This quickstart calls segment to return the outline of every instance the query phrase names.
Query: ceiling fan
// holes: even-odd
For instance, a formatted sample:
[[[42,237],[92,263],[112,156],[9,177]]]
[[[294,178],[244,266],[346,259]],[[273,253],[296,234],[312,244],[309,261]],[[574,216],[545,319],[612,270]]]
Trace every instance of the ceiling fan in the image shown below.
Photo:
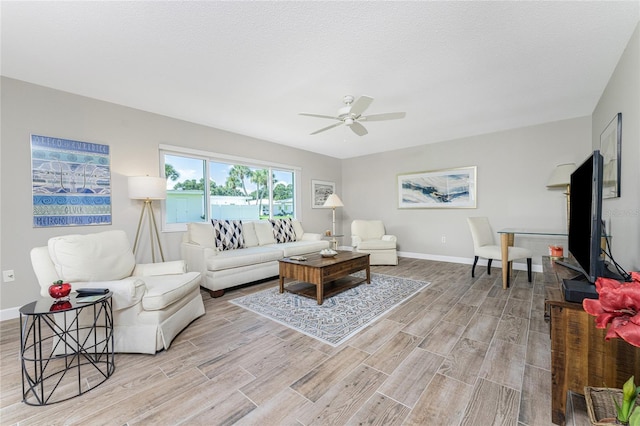
[[[360,122],[369,121],[381,121],[405,118],[406,112],[400,112],[373,114],[366,116],[362,115],[366,109],[370,106],[374,99],[367,96],[361,96],[356,100],[352,95],[347,95],[342,99],[346,106],[339,109],[337,116],[308,113],[299,113],[299,115],[337,120],[338,122],[311,133],[311,136],[344,124],[352,129],[352,131],[359,136],[363,136],[369,133],[367,130]]]

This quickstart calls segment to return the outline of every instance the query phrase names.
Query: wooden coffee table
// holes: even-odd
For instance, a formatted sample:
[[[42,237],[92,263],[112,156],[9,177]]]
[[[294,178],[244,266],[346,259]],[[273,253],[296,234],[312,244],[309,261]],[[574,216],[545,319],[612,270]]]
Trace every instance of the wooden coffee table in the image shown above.
[[[279,292],[283,293],[285,289],[284,283],[286,278],[300,281],[295,284],[287,286],[286,290],[307,297],[316,298],[318,305],[322,304],[325,297],[329,297],[354,287],[365,281],[370,284],[370,273],[369,254],[346,251],[339,251],[336,256],[328,258],[323,257],[319,254],[305,255],[306,261],[285,258],[279,261]],[[366,270],[366,277],[362,279],[348,276],[353,273],[362,270]]]

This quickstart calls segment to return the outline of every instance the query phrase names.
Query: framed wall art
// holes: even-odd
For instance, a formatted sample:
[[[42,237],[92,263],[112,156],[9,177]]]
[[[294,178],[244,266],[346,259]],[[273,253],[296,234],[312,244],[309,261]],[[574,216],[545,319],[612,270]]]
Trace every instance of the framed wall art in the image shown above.
[[[615,198],[621,196],[620,184],[621,176],[621,137],[622,113],[618,113],[610,122],[600,136],[600,151],[604,158],[603,179],[603,198]]]
[[[335,192],[335,183],[326,181],[312,180],[311,183],[312,204],[312,208],[322,208],[326,200],[329,196]]]
[[[402,209],[419,208],[476,208],[476,166],[461,168],[401,174],[397,176],[398,207]]]
[[[90,225],[104,225],[111,224],[111,200],[110,153],[107,145],[36,135],[31,135],[32,198],[33,202],[33,227],[85,226]]]

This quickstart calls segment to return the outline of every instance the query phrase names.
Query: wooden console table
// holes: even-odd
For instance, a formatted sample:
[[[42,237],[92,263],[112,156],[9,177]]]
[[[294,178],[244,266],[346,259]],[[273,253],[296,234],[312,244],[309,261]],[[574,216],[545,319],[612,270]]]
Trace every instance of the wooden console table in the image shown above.
[[[547,290],[546,307],[550,313],[552,396],[552,420],[554,424],[565,425],[566,414],[567,390],[584,395],[584,386],[622,388],[623,384],[633,375],[640,379],[640,348],[631,345],[620,339],[612,339],[607,342],[604,338],[606,331],[595,327],[594,317],[584,311],[581,304],[564,301],[560,288],[563,278],[574,276],[575,272],[556,264],[546,256],[542,260]],[[554,282],[558,287],[554,289]]]

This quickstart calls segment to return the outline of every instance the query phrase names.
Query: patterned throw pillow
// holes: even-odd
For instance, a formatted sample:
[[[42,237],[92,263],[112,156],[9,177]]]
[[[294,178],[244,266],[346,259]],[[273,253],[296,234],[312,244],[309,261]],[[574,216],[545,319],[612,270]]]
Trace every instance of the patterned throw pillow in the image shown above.
[[[275,239],[277,243],[293,242],[296,241],[296,236],[291,219],[287,218],[285,219],[270,219],[273,229]]]
[[[214,229],[215,245],[217,249],[222,251],[243,248],[244,242],[242,231],[242,223],[238,220],[222,220],[212,219],[211,221]]]

